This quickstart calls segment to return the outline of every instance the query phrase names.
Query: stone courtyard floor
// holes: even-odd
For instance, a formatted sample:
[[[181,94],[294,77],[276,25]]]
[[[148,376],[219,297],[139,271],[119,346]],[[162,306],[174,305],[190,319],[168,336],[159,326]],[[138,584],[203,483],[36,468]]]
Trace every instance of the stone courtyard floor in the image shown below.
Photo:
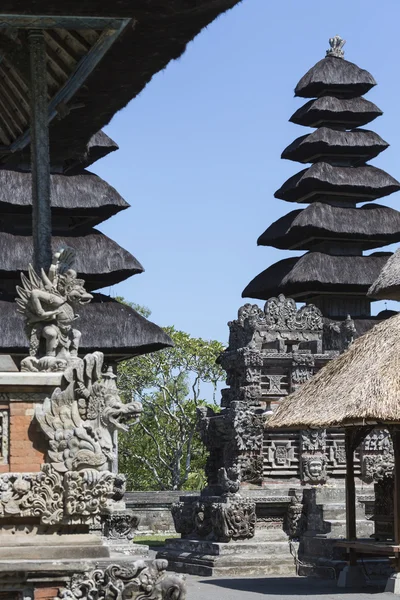
[[[213,577],[207,578],[187,575],[186,579],[188,589],[187,600],[304,600],[305,595],[311,600],[394,600],[399,597],[382,591],[375,587],[368,587],[361,590],[345,590],[337,588],[335,581],[300,577],[275,577],[223,578]]]

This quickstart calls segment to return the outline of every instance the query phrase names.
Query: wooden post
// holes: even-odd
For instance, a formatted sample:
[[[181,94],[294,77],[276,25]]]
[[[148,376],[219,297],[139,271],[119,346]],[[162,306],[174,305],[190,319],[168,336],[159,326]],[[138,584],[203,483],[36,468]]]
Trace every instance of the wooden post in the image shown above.
[[[29,35],[31,82],[30,90],[31,124],[30,122],[31,140],[32,197],[32,226],[34,257],[34,262],[36,270],[43,268],[47,271],[51,263],[52,258],[51,237],[52,232],[50,190],[50,169],[48,113],[47,79],[46,48],[43,30],[30,30]]]
[[[394,461],[394,506],[393,504],[394,512],[394,545],[400,545],[400,454],[400,429],[393,427],[390,431],[393,443]],[[400,554],[396,552],[395,556],[396,572],[400,572]]]
[[[353,431],[351,427],[346,427],[345,432],[346,469],[346,535],[348,540],[356,540],[356,499],[354,473],[354,454]],[[349,560],[350,566],[357,565],[356,553],[353,549],[349,549]]]

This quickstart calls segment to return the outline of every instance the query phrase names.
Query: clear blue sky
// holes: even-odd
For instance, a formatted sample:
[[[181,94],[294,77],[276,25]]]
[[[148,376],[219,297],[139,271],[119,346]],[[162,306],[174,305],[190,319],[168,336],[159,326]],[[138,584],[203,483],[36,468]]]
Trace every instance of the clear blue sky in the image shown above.
[[[339,34],[346,39],[346,58],[371,72],[379,85],[366,96],[383,110],[385,114],[369,125],[392,146],[372,162],[400,180],[400,74],[398,40],[400,0],[336,0],[332,2],[321,0],[246,0],[215,21],[192,42],[183,56],[154,77],[144,91],[113,119],[105,131],[120,145],[120,150],[98,162],[92,169],[114,186],[131,205],[130,209],[114,217],[100,227],[103,231],[136,256],[145,267],[145,272],[104,291],[147,306],[152,310],[152,320],[161,325],[171,324],[194,335],[226,342],[228,337],[227,321],[236,318],[238,308],[247,301],[241,299],[241,292],[253,277],[272,263],[294,253],[256,246],[257,238],[271,222],[296,207],[273,198],[273,193],[287,178],[301,169],[301,165],[280,159],[280,152],[294,139],[309,130],[288,123],[289,116],[305,102],[294,98],[293,90],[300,77],[325,54],[329,37]],[[399,193],[381,202],[399,209]]]

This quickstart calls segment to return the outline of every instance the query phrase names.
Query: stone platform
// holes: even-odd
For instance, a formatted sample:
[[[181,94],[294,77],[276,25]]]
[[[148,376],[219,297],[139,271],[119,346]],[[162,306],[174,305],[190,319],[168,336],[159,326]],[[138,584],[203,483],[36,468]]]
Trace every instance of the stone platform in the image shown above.
[[[225,576],[284,575],[295,575],[296,571],[294,559],[290,552],[289,538],[282,530],[276,529],[265,530],[250,540],[243,540],[227,543],[193,539],[167,539],[165,549],[157,553],[157,558],[164,558],[168,560],[169,569],[176,572],[192,574],[202,576]]]

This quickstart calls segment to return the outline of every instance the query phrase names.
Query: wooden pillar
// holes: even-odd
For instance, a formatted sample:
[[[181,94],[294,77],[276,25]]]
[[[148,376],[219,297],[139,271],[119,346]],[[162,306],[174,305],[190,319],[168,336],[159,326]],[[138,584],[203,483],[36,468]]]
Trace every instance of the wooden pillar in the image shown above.
[[[345,431],[346,470],[346,536],[348,540],[356,540],[356,498],[354,474],[354,440],[353,429],[346,426]],[[356,565],[356,552],[350,548],[349,555],[349,559],[350,565]]]
[[[34,262],[36,270],[43,268],[47,271],[51,263],[52,258],[51,239],[52,230],[51,215],[50,188],[49,128],[48,123],[47,69],[46,62],[46,46],[43,30],[30,30],[29,35],[31,86],[30,93],[31,121],[30,125],[31,137],[32,201],[32,226],[34,257]]]
[[[400,429],[394,426],[390,431],[393,443],[394,461],[394,502],[393,506],[394,510],[394,545],[400,545]],[[396,571],[400,573],[400,553],[395,553]]]

